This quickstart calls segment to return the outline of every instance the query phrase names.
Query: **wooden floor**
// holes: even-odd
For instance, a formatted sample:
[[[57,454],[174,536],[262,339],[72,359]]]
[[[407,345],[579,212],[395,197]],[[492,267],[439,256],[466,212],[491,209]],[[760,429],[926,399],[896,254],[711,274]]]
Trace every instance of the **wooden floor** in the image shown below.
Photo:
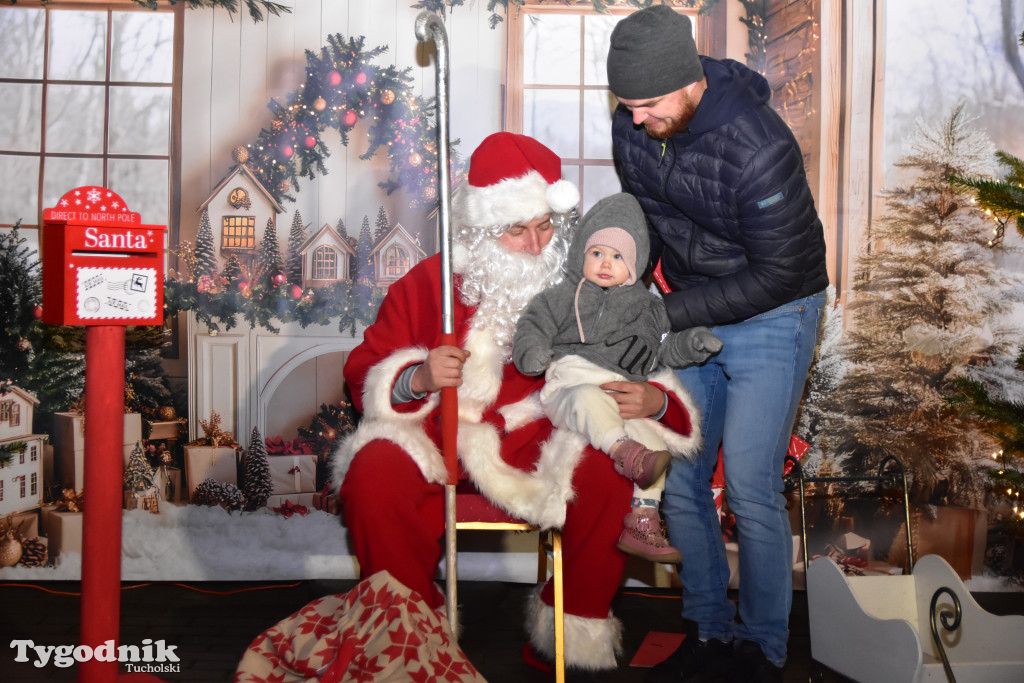
[[[162,680],[195,683],[230,681],[242,652],[262,631],[320,596],[349,591],[355,581],[306,581],[294,583],[219,583],[126,585],[122,593],[121,627],[123,640],[134,642],[145,636],[175,645],[182,664],[180,673],[159,674]],[[0,682],[76,681],[75,668],[35,667],[30,663],[15,663],[10,641],[29,638],[39,645],[77,644],[80,616],[77,582],[49,582],[38,584],[0,583]],[[522,606],[533,586],[527,584],[463,581],[459,590],[463,628],[462,649],[490,683],[518,683],[549,680],[542,674],[524,664],[520,655],[525,639],[522,629]],[[676,589],[621,588],[614,601],[612,610],[624,623],[624,653],[618,669],[590,680],[613,682],[643,682],[647,669],[631,667],[629,662],[649,631],[685,632],[680,616],[681,600]],[[807,681],[812,667],[805,594],[800,590],[794,593],[788,661],[785,673],[786,682]],[[1024,613],[1024,596],[1019,593],[986,593],[974,595],[983,607],[997,613]],[[846,680],[826,670],[824,680],[839,683]]]

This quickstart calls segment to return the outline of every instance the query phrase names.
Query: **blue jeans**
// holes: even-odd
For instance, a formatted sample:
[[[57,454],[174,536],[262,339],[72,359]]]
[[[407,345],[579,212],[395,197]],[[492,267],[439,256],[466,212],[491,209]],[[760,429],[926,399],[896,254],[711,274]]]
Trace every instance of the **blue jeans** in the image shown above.
[[[704,364],[678,371],[678,375],[700,408],[704,448],[693,463],[675,461],[667,477],[663,509],[672,543],[683,555],[680,577],[683,588],[683,617],[697,623],[700,638],[757,641],[767,658],[779,667],[785,663],[792,592],[792,534],[783,494],[782,469],[797,410],[813,359],[826,296],[824,292],[791,302],[742,322],[711,328],[723,342],[723,350]],[[717,461],[719,444],[723,445],[727,500],[736,517],[740,565],[739,624],[735,621],[736,607],[726,596],[730,574],[718,515],[709,484]]]

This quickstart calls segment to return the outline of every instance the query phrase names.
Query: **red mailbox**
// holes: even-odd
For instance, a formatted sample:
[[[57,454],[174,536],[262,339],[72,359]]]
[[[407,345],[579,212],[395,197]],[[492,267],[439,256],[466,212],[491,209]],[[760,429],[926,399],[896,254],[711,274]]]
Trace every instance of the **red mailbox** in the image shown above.
[[[43,244],[43,321],[52,324],[75,325],[158,325],[163,323],[164,237],[166,226],[141,224],[139,213],[131,211],[116,193],[102,187],[84,186],[67,192],[55,207],[44,211]]]

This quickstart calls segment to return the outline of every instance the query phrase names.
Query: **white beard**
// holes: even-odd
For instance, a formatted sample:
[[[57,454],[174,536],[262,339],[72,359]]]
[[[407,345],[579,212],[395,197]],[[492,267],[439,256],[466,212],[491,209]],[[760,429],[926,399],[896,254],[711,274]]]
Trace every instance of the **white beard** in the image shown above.
[[[500,350],[503,362],[510,360],[512,342],[518,318],[536,293],[561,281],[564,275],[562,268],[566,255],[568,244],[565,238],[556,234],[538,256],[510,251],[490,235],[473,241],[471,245],[458,240],[453,250],[453,270],[463,277],[459,296],[463,303],[478,308],[471,322],[472,328],[489,332]]]

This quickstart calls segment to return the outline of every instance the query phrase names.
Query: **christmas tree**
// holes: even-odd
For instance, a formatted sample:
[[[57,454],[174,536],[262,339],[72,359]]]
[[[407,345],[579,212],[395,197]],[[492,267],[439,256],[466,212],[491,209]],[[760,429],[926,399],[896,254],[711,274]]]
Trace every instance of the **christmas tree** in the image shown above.
[[[300,213],[297,209],[294,213],[289,235],[288,245],[287,267],[286,272],[288,283],[302,285],[302,259],[301,250],[307,238],[305,230]]]
[[[123,480],[123,489],[127,492],[142,492],[152,487],[155,472],[149,463],[139,442],[137,442],[129,457],[129,461],[124,471]]]
[[[382,238],[387,234],[390,229],[390,225],[383,205],[381,205],[378,212],[375,223],[375,229],[373,235],[373,244],[379,243]]]
[[[258,428],[254,427],[251,434],[248,452],[245,459],[245,469],[242,490],[246,500],[247,509],[252,510],[266,506],[273,487],[266,447]]]
[[[173,401],[168,380],[162,364],[160,352],[165,343],[166,330],[159,326],[134,326],[126,329],[126,408],[133,412],[137,412],[150,419],[156,419],[159,408],[172,405]]]
[[[19,234],[20,220],[8,232],[0,233],[0,289],[3,293],[3,302],[0,306],[0,380],[12,380],[16,385],[26,388],[26,379],[33,356],[33,349],[38,340],[38,319],[41,309],[41,284],[38,261],[35,257],[36,253],[25,246],[26,239]]]
[[[200,225],[194,250],[194,261],[192,279],[197,282],[202,276],[213,276],[217,274],[218,266],[218,261],[215,249],[213,234],[208,211],[204,209],[201,215]]]
[[[372,284],[374,280],[374,274],[372,253],[374,244],[371,234],[368,217],[364,216],[356,249],[355,284],[352,291],[352,304],[359,312],[367,310],[372,296]]]
[[[226,262],[225,267],[221,275],[229,284],[232,283],[240,277],[242,273],[242,268],[238,258],[233,252],[228,258]]]
[[[268,219],[260,246],[257,264],[258,273],[268,280],[283,270],[283,264],[277,234],[272,219]]]
[[[0,289],[4,294],[0,302],[0,380],[7,380],[33,394],[41,402],[34,411],[33,432],[48,433],[52,414],[68,409],[80,397],[84,386],[84,328],[42,325],[39,320],[42,314],[40,269],[36,253],[25,245],[26,239],[19,234],[20,221],[8,231],[0,232]]]
[[[908,155],[898,163],[914,175],[911,185],[885,191],[886,211],[871,225],[871,244],[859,256],[857,277],[848,306],[854,322],[842,350],[850,364],[831,397],[823,403],[835,454],[843,459],[844,470],[851,475],[874,475],[883,459],[892,454],[902,461],[910,479],[912,496],[919,502],[944,502],[970,506],[981,505],[986,484],[975,462],[991,451],[992,441],[978,420],[951,410],[942,397],[950,391],[953,378],[970,367],[988,366],[1011,350],[1015,330],[1003,320],[1015,302],[1024,301],[1024,285],[1018,275],[999,266],[986,244],[988,219],[971,204],[964,190],[946,182],[950,174],[972,174],[991,165],[992,145],[983,134],[970,131],[959,107],[941,126],[920,125]]]

